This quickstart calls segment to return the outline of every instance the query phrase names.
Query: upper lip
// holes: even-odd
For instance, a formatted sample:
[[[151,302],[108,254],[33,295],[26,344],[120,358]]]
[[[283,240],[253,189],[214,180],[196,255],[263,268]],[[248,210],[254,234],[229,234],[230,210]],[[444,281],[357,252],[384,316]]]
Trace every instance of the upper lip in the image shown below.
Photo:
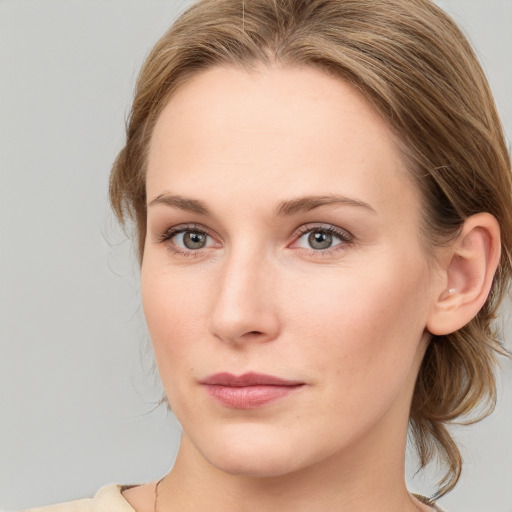
[[[293,380],[289,380],[270,375],[251,372],[238,376],[225,372],[210,375],[201,381],[201,384],[210,385],[229,386],[229,387],[262,386],[295,386],[304,384],[304,382]]]

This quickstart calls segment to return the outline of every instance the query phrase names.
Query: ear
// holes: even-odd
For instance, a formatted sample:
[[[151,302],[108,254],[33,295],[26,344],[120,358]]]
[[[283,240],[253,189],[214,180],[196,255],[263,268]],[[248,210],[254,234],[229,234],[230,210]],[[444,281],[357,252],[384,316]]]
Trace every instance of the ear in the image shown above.
[[[447,253],[443,255],[441,266],[441,286],[435,291],[437,295],[427,321],[426,329],[432,334],[437,335],[444,335],[449,334],[461,328],[472,320],[483,306],[491,289],[493,278],[499,263],[501,249],[499,225],[495,217],[488,213],[482,213],[471,216],[466,220],[458,237],[447,249]]]

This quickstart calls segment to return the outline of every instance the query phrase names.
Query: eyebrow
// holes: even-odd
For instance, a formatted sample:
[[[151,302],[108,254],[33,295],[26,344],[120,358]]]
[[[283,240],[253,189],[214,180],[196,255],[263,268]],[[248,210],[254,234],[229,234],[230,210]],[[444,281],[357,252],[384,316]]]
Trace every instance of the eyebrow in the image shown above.
[[[304,213],[310,211],[319,207],[332,204],[363,208],[375,214],[377,213],[376,210],[367,203],[359,200],[339,195],[327,195],[323,196],[307,196],[295,199],[283,201],[278,204],[274,211],[274,217],[290,216],[299,213]]]
[[[356,199],[338,195],[322,195],[320,196],[307,196],[294,199],[281,201],[274,210],[273,214],[273,218],[277,218],[294,215],[300,213],[305,213],[319,207],[334,204],[354,207],[363,208],[375,214],[377,213],[375,209],[367,203]],[[162,204],[168,206],[189,212],[207,216],[212,215],[211,211],[203,201],[165,193],[157,196],[148,203],[148,207]]]
[[[165,205],[189,212],[204,215],[210,215],[210,211],[204,202],[194,199],[192,199],[177,195],[172,195],[164,193],[157,196],[148,203],[148,207],[164,204]]]

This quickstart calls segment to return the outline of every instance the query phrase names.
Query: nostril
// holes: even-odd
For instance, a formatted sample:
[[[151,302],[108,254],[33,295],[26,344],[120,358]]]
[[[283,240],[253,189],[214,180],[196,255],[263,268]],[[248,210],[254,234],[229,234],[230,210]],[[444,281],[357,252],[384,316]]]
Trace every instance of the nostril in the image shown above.
[[[242,335],[241,339],[247,341],[253,339],[257,340],[263,337],[264,336],[264,332],[260,331],[248,331]]]
[[[242,333],[241,339],[248,340],[253,338],[257,338],[256,339],[262,336],[264,334],[260,331],[248,331],[243,334]]]

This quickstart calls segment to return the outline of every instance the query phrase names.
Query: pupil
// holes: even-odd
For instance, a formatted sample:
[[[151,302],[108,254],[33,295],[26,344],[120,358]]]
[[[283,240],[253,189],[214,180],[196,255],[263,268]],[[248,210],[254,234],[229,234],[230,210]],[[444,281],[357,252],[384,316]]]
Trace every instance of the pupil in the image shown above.
[[[308,241],[312,248],[317,250],[326,249],[332,245],[332,235],[324,232],[319,231],[315,231],[309,234]]]
[[[199,249],[204,247],[206,239],[205,235],[197,232],[188,232],[184,234],[183,242],[186,247],[190,249]]]

